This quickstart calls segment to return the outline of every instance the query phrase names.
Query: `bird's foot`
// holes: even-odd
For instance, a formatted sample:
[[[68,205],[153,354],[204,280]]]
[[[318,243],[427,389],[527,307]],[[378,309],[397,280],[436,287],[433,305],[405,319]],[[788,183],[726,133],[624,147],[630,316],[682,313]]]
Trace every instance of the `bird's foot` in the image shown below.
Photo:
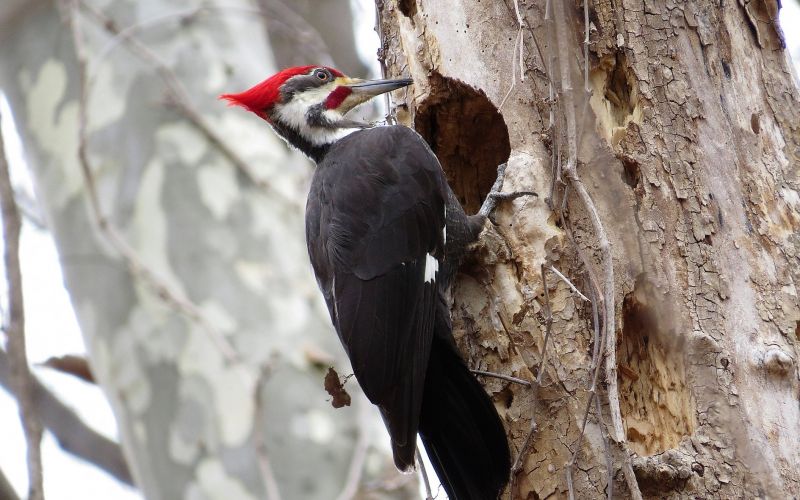
[[[511,200],[525,196],[534,196],[538,197],[538,193],[531,191],[518,191],[506,193],[502,191],[507,164],[506,162],[497,167],[497,177],[490,192],[484,201],[479,211],[479,215],[489,218],[494,223],[492,216],[495,209],[500,201]]]

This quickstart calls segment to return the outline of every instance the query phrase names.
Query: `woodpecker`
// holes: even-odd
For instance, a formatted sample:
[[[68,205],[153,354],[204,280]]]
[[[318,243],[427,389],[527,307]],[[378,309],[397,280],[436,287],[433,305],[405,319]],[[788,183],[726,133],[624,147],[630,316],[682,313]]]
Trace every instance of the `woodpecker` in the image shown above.
[[[278,135],[317,163],[306,206],[306,238],[311,263],[337,333],[349,357],[354,374],[368,399],[378,406],[390,436],[394,462],[402,472],[415,467],[416,435],[420,436],[438,476],[451,500],[489,500],[498,498],[510,475],[510,454],[503,425],[490,398],[466,366],[454,342],[446,293],[469,243],[476,241],[485,221],[484,215],[467,215],[450,188],[437,157],[419,134],[405,126],[373,126],[347,118],[350,110],[376,96],[413,84],[411,79],[365,80],[350,78],[330,67],[305,66],[285,69],[244,92],[219,96],[233,105],[241,106],[267,121]]]

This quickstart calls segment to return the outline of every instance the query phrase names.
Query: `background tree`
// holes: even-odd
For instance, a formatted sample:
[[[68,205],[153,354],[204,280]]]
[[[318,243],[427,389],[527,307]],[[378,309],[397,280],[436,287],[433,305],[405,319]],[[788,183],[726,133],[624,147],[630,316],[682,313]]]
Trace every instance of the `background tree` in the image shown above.
[[[792,497],[800,494],[798,379],[800,214],[800,96],[784,49],[774,1],[702,3],[664,1],[579,3],[559,0],[474,2],[402,0],[382,2],[382,28],[388,73],[414,76],[415,87],[394,111],[400,121],[416,128],[437,152],[459,197],[473,210],[492,185],[497,164],[508,161],[507,190],[533,188],[543,196],[537,201],[522,199],[504,205],[455,287],[454,323],[459,341],[474,368],[533,381],[529,386],[487,375],[486,385],[504,411],[514,454],[519,456],[509,497],[523,498],[612,496],[663,498],[706,497]]]
[[[708,5],[695,2],[620,2],[387,0],[380,3],[387,72],[413,76],[416,82],[392,115],[420,131],[434,147],[464,205],[475,210],[494,180],[496,165],[508,161],[507,190],[534,188],[542,197],[504,204],[454,289],[454,321],[461,346],[503,411],[517,463],[509,497],[565,496],[728,497],[799,496],[797,344],[800,336],[800,306],[797,299],[800,147],[798,90],[784,53],[774,2],[756,1]],[[371,480],[388,462],[365,457],[372,429],[360,419],[363,407],[332,411],[320,386],[324,369],[331,361],[347,373],[306,264],[300,231],[308,165],[244,114],[226,112],[213,99],[220,91],[242,89],[282,66],[332,56],[346,73],[360,74],[353,61],[348,2],[295,2],[292,9],[275,0],[190,6],[180,2],[64,2],[11,0],[0,4],[0,86],[10,101],[58,249],[97,377],[111,399],[135,477],[148,498],[276,498],[348,497],[359,484],[362,463]],[[109,468],[121,477],[127,470],[112,443],[105,443]],[[71,414],[52,410],[49,428]],[[77,442],[100,442],[83,429]],[[372,495],[411,495],[366,489]]]
[[[274,0],[257,2],[77,1],[41,1],[4,3],[0,86],[10,101],[48,225],[55,236],[67,284],[90,354],[92,371],[111,402],[134,479],[148,499],[207,498],[350,498],[361,485],[362,469],[372,483],[371,498],[405,498],[417,491],[414,481],[399,481],[384,448],[371,446],[373,432],[381,432],[378,417],[357,397],[352,407],[333,410],[323,389],[324,373],[331,364],[349,372],[312,278],[303,245],[303,204],[311,164],[272,135],[255,119],[228,112],[215,96],[244,88],[274,72],[280,63],[300,57],[307,62],[331,63],[338,53],[328,53],[328,45],[348,55],[337,61],[342,70],[359,75],[366,70],[353,54],[352,17],[348,0],[328,1],[316,28],[284,3]]]

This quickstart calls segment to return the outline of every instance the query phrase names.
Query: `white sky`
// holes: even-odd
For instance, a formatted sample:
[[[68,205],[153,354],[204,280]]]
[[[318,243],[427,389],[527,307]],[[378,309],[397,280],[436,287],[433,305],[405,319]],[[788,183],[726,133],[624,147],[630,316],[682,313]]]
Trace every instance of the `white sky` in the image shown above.
[[[38,378],[54,392],[93,428],[111,438],[116,439],[116,423],[105,398],[96,386],[46,368],[36,366],[52,356],[86,352],[68,295],[64,287],[58,258],[51,235],[24,221],[21,236],[20,249],[25,305],[27,345],[29,359]],[[128,500],[141,499],[140,495],[96,468],[62,451],[51,434],[45,433],[42,445],[45,496],[50,500],[73,500],[78,490],[85,499],[111,499]],[[25,459],[25,442],[18,416],[16,402],[7,392],[0,390],[0,427],[3,436],[0,446],[0,468],[23,499],[27,490],[27,473]],[[11,167],[12,180],[16,189],[31,192],[32,188],[8,104],[4,96],[0,100],[0,110],[4,142]],[[0,294],[3,306],[7,303],[4,266],[0,265]]]
[[[49,234],[25,222],[21,238],[21,255],[25,297],[28,353],[35,374],[90,425],[103,434],[115,438],[117,430],[114,419],[106,400],[97,387],[35,365],[52,356],[84,352],[85,348],[65,289],[53,241]],[[62,451],[49,433],[45,433],[42,447],[44,460],[45,495],[48,500],[73,500],[78,495],[84,500],[104,499],[133,500],[142,498],[137,492],[115,480],[93,466],[85,463]],[[25,462],[25,445],[15,402],[5,391],[0,390],[0,428],[2,432],[0,443],[0,467],[22,498],[27,490],[27,476]],[[20,144],[4,96],[0,101],[0,109],[6,149],[11,164],[13,181],[18,189],[32,191],[30,179],[27,175]],[[352,0],[357,21],[358,52],[365,61],[372,61],[374,74],[379,74],[375,57],[378,41],[374,30],[373,0]],[[793,0],[783,2],[781,21],[789,50],[795,61],[796,69],[800,64],[800,6]],[[5,308],[6,298],[4,270],[0,262],[0,300]]]

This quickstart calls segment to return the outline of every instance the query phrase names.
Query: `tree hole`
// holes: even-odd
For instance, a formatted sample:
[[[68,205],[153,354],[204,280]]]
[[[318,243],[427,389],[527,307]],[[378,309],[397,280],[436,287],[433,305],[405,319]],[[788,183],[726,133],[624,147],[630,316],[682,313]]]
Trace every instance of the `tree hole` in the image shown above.
[[[399,0],[398,7],[401,13],[405,16],[409,18],[413,18],[417,12],[417,7],[416,0]]]
[[[723,70],[723,72],[726,78],[729,79],[732,77],[732,74],[730,66],[725,60],[722,60],[721,63]]]
[[[590,74],[590,79],[593,91],[590,103],[597,117],[600,130],[607,140],[615,145],[624,137],[628,124],[632,122],[641,124],[642,116],[642,109],[639,97],[637,81],[629,68],[625,54],[620,54],[604,57]]]
[[[641,179],[641,173],[639,165],[636,161],[631,158],[624,156],[620,156],[620,160],[623,166],[623,180],[627,185],[633,189],[635,189],[640,185]]]
[[[501,115],[484,93],[456,80],[435,74],[430,78],[431,90],[429,97],[419,105],[415,119],[415,128],[426,140],[438,157],[446,174],[450,185],[467,213],[476,213],[495,181],[497,166],[508,160],[510,153],[510,145],[508,131]]]
[[[760,128],[760,118],[758,113],[755,113],[751,114],[751,121],[750,119],[751,127],[752,132],[757,135],[760,133],[761,126]]]
[[[671,325],[669,308],[660,300],[657,292],[645,276],[639,276],[633,291],[625,296],[622,307],[622,334],[617,348],[619,380],[620,402],[627,437],[633,449],[641,456],[650,456],[676,447],[684,436],[690,435],[696,427],[694,403],[687,385],[683,351],[676,339],[675,329]]]
[[[514,397],[513,393],[509,387],[505,387],[503,390],[496,394],[496,399],[502,404],[504,408],[508,409],[512,406]]]

